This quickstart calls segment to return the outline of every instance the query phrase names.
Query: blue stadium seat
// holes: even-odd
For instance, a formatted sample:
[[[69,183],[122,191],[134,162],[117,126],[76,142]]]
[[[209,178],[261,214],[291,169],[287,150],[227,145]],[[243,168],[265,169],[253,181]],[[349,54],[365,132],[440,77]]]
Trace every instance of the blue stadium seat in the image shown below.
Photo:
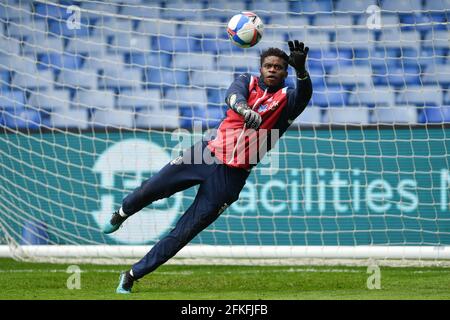
[[[10,84],[10,82],[11,72],[6,70],[0,70],[0,87],[1,89],[0,94],[3,90],[4,89],[9,88]]]
[[[395,103],[395,94],[393,90],[388,86],[384,87],[378,86],[374,86],[376,87],[362,88],[358,89],[349,94],[349,105],[357,105],[361,106],[363,105],[371,107],[380,106],[393,106]]]
[[[336,84],[351,85],[349,86],[360,84],[367,86],[370,86],[372,83],[372,71],[370,67],[366,66],[359,66],[355,65],[341,66],[337,66],[332,68],[328,74],[326,81],[330,84]]]
[[[164,103],[164,108],[167,108],[183,106],[192,106],[201,108],[205,108],[208,102],[207,97],[207,92],[203,89],[196,89],[178,88],[176,89],[168,89],[165,94]]]
[[[406,67],[387,65],[381,65],[373,68],[373,79],[375,85],[388,85],[396,87],[401,87],[405,85],[418,85],[421,83],[420,78],[419,66],[404,66]]]
[[[65,50],[70,53],[79,55],[84,56],[92,56],[97,55],[95,56],[101,55],[106,53],[106,49],[107,43],[105,38],[101,36],[97,36],[95,37],[81,37],[71,38],[68,42]]]
[[[420,48],[421,41],[421,37],[419,32],[415,30],[411,31],[403,31],[396,27],[384,27],[380,32],[380,37],[378,40],[377,44],[379,48],[403,48],[407,47],[416,48]]]
[[[47,31],[47,25],[46,21],[42,20],[33,20],[35,19],[25,22],[21,21],[10,21],[7,25],[7,27],[5,31],[5,35],[9,37],[19,38],[20,39],[39,36],[44,36]]]
[[[83,89],[77,91],[74,96],[73,101],[73,107],[80,109],[84,108],[85,109],[106,110],[110,110],[114,109],[115,101],[115,97],[114,92],[107,90],[87,90]]]
[[[197,40],[197,51],[202,52],[207,52],[215,54],[230,54],[233,52],[241,52],[244,50],[232,44],[228,38],[203,38]]]
[[[159,90],[141,90],[133,91],[126,90],[119,93],[117,101],[117,108],[122,109],[130,109],[142,112],[144,110],[148,110],[157,111],[161,109],[161,94]]]
[[[207,128],[210,129],[218,127],[218,126],[225,117],[227,109],[229,108],[222,106],[215,106],[211,107],[208,107],[206,110]]]
[[[357,31],[353,31],[350,29],[338,29],[334,31],[334,36],[335,46],[339,48],[349,48],[354,50],[357,49],[369,49],[369,50],[373,48],[375,43],[375,34],[370,30]]]
[[[165,19],[193,20],[199,20],[203,18],[202,10],[203,8],[203,2],[197,2],[193,3],[182,1],[174,4],[166,3],[166,7],[160,10],[160,16]]]
[[[218,88],[210,88],[207,90],[208,104],[208,108],[211,107],[215,106],[215,107],[219,106],[223,106],[225,105],[225,101],[227,89],[223,88],[222,89]]]
[[[57,112],[50,113],[50,124],[52,127],[65,129],[69,128],[73,128],[86,129],[89,127],[88,110],[86,109],[76,109],[72,110],[65,110]]]
[[[242,1],[225,1],[221,0],[219,1],[213,0],[209,0],[205,8],[208,9],[203,12],[203,18],[208,19],[217,19],[226,20],[230,19],[232,15],[236,13],[248,10],[246,2]]]
[[[216,70],[205,70],[203,71],[196,71],[192,72],[191,79],[191,85],[209,89],[210,88],[220,87],[221,88],[228,88],[234,80],[233,72],[219,70],[215,71]]]
[[[302,38],[303,33],[307,32],[303,29],[299,29],[299,27],[304,26],[310,26],[310,17],[306,15],[298,16],[289,16],[278,17],[273,17],[270,24],[277,25],[275,29],[268,29],[264,31],[263,41],[269,34],[273,33],[282,34],[286,36],[287,38],[292,39]]]
[[[207,113],[205,108],[187,107],[179,107],[180,119],[180,127],[188,129],[194,128],[200,124],[202,128],[209,128],[214,127],[209,125],[209,122],[207,118]],[[217,119],[214,123],[218,123]]]
[[[45,37],[38,33],[35,37],[29,37],[24,41],[23,50],[23,54],[31,54],[35,55],[39,53],[61,53],[64,51],[63,40],[62,38],[54,37]]]
[[[9,108],[7,109],[0,110],[1,117],[0,123],[5,126],[10,128],[17,129],[37,129],[41,126],[42,122],[42,118],[41,113],[37,111],[32,109],[24,108]]]
[[[432,10],[433,11],[442,11],[444,7],[445,8],[450,8],[450,0],[426,0],[424,4],[424,5],[423,9],[428,11]]]
[[[255,67],[259,67],[260,58],[258,52],[251,53],[247,53],[240,55],[237,54],[233,55],[220,55],[217,59],[217,68],[224,70],[232,70],[237,68],[248,69],[254,69]]]
[[[102,23],[107,21],[109,22],[114,19],[104,14],[116,14],[120,6],[114,5],[109,4],[111,3],[105,2],[106,3],[99,2],[81,1],[80,4],[81,8],[86,10],[82,12],[82,16],[92,21],[101,21]]]
[[[443,101],[443,92],[440,86],[409,86],[401,92],[397,97],[397,103],[402,104],[422,106],[437,106],[442,105]]]
[[[430,84],[446,86],[450,85],[450,64],[433,64],[435,65],[430,65],[426,68],[422,75],[422,79],[423,83],[428,84]]]
[[[71,15],[65,11],[67,10],[61,6],[53,5],[55,4],[45,3],[35,3],[34,5],[34,9],[35,17],[39,19],[49,19],[60,20],[68,18]]]
[[[450,106],[446,105],[448,106],[434,107],[429,107],[424,109],[419,116],[419,122],[422,123],[450,123]]]
[[[308,125],[320,125],[322,122],[322,110],[319,108],[315,106],[309,106],[295,119],[294,123],[296,124],[300,124],[301,126]]]
[[[162,20],[157,20],[155,21],[140,21],[136,29],[136,33],[138,34],[154,36],[176,36],[178,28],[178,24]]]
[[[47,90],[53,88],[54,84],[54,76],[52,71],[48,70],[43,70],[38,72],[32,73],[15,73],[12,79],[11,83],[13,87],[20,88]]]
[[[322,12],[324,13],[333,11],[333,1],[331,0],[317,0],[313,1],[305,0],[293,0],[295,1],[290,1],[290,8],[289,12],[298,14],[305,13],[313,13]]]
[[[91,122],[92,126],[99,127],[106,127],[133,128],[135,121],[135,115],[134,111],[113,109],[111,110],[96,110],[92,115]]]
[[[355,125],[364,125],[369,124],[370,120],[369,115],[369,108],[363,107],[358,107],[336,108],[332,107],[325,110],[323,118],[323,122],[326,123],[342,125],[346,124]]]
[[[418,121],[418,116],[417,109],[413,106],[400,106],[397,105],[393,106],[381,106],[374,108],[371,119],[371,123],[384,124],[394,124],[399,123],[416,124]]]
[[[97,25],[93,28],[92,32],[92,36],[96,37],[100,36],[105,37],[109,37],[133,34],[133,21],[130,19],[123,19],[113,18],[105,22],[97,22]]]
[[[122,15],[140,18],[154,18],[156,19],[160,17],[160,7],[159,9],[160,3],[156,2],[152,2],[150,6],[140,5],[136,6],[132,6],[124,5],[119,6],[120,10],[120,14]]]
[[[183,71],[165,70],[157,68],[149,68],[144,71],[144,85],[148,88],[159,88],[161,87],[166,90],[168,87],[179,86],[187,86],[189,83],[189,77],[188,72]]]
[[[63,110],[68,110],[70,107],[70,92],[65,90],[53,90],[49,91],[45,91],[41,92],[42,91],[33,92],[30,96],[27,103],[35,109],[52,110],[59,112]]]
[[[60,73],[57,78],[57,85],[63,87],[73,89],[83,88],[96,89],[97,87],[98,77],[97,72],[89,70],[84,69],[80,71],[76,71],[69,69],[63,69]]]
[[[377,4],[377,0],[357,0],[347,1],[343,0],[345,1],[337,1],[335,4],[335,9],[336,11],[347,12],[354,14],[365,14],[367,9],[370,5]]]
[[[180,36],[199,38],[223,38],[227,34],[225,26],[224,28],[220,21],[215,21],[217,25],[196,24],[182,24],[177,34]],[[214,21],[208,21],[212,24],[215,22]]]
[[[66,20],[54,20],[48,22],[48,30],[51,35],[59,37],[63,37],[88,36],[92,27],[89,20],[82,17],[78,25],[73,24],[70,29]]]
[[[143,84],[142,77],[142,71],[138,69],[130,68],[122,68],[112,69],[105,69],[99,78],[99,89],[111,89],[115,90],[119,92],[126,89],[138,89],[142,88]]]
[[[288,1],[282,1],[260,0],[250,1],[250,11],[254,12],[265,22],[270,19],[276,17],[281,17],[285,16],[290,9]]]
[[[12,55],[19,55],[20,53],[20,42],[18,39],[12,38],[8,38],[0,37],[0,42],[1,54]]]
[[[405,25],[400,28],[403,30],[415,30],[420,31],[439,30],[445,30],[446,27],[445,24],[446,19],[444,14],[430,14],[427,12],[415,12],[417,13],[403,14],[400,17],[400,22]]]
[[[423,10],[422,9],[422,0],[417,0],[399,1],[395,1],[383,0],[381,6],[383,10],[389,11],[393,11],[400,14],[406,13],[410,13]]]
[[[132,52],[145,53],[150,49],[151,45],[151,37],[144,35],[126,34],[120,33],[113,37],[111,43],[109,47],[109,51],[116,53],[128,53]]]
[[[344,91],[342,87],[338,86],[328,86],[320,90],[314,90],[312,98],[312,105],[323,107],[336,106],[348,106],[348,92]]]
[[[65,53],[66,54],[52,53],[47,53],[43,54],[38,54],[38,69],[46,69],[50,68],[58,71],[62,69],[76,69],[74,70],[80,69],[83,62],[82,57],[78,55]]]
[[[318,69],[327,70],[337,65],[351,65],[353,60],[352,59],[352,50],[331,50],[311,49],[308,54],[308,59],[307,61],[310,68],[314,68]]]
[[[13,20],[20,21],[27,21],[31,20],[30,15],[31,17],[31,8],[30,3],[21,3],[11,4],[7,6],[2,4],[1,6],[0,4],[0,20],[5,21]]]
[[[448,49],[449,47],[449,31],[447,30],[441,30],[433,31],[435,30],[430,30],[425,34],[424,39],[422,42],[422,45],[425,49],[426,47],[431,48],[443,48]]]
[[[160,52],[154,53],[142,53],[134,52],[132,53],[125,54],[125,62],[131,66],[129,67],[146,68],[150,67],[157,68],[169,68],[171,65],[172,55],[170,54]]]
[[[180,124],[179,113],[177,109],[167,109],[163,111],[149,111],[137,112],[136,117],[136,127],[141,128],[149,128],[172,129],[179,128]]]
[[[90,70],[91,72],[101,70],[107,70],[112,69],[125,68],[124,60],[124,56],[121,54],[101,54],[97,55],[91,55],[85,58],[83,66],[83,70]]]
[[[195,53],[180,53],[173,56],[172,67],[175,69],[190,71],[195,70],[211,70],[215,69],[215,56],[205,53],[201,54]]]
[[[0,108],[23,108],[25,105],[25,95],[23,91],[16,90],[12,91],[6,90],[2,90],[0,96]]]
[[[195,39],[191,38],[176,38],[161,36],[157,37],[153,36],[152,39],[152,49],[157,51],[161,50],[170,53],[187,52],[191,52],[195,51],[198,46]]]

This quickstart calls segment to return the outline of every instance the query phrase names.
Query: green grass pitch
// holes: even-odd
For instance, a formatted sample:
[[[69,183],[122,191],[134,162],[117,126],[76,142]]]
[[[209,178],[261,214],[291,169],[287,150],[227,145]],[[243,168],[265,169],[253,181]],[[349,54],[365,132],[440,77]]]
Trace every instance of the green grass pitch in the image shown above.
[[[9,259],[0,259],[0,299],[71,299],[120,299],[185,300],[222,299],[226,300],[257,299],[288,299],[292,300],[303,299],[450,299],[450,268],[417,267],[413,268],[381,267],[381,289],[367,289],[367,267],[295,266],[211,266],[165,265],[135,284],[133,295],[119,295],[115,293],[120,271],[125,270],[126,266],[88,265],[80,264],[81,273],[80,278],[81,288],[69,290],[67,286],[67,280],[70,274],[66,273],[69,264],[22,263]]]

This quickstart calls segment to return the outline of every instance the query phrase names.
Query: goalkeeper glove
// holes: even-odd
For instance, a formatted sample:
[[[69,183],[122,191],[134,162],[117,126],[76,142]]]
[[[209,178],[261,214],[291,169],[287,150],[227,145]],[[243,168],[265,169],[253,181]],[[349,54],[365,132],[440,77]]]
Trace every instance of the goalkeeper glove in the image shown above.
[[[305,47],[303,42],[299,42],[297,39],[293,41],[288,41],[289,49],[290,49],[289,64],[296,70],[297,78],[302,79],[306,78],[308,76],[308,72],[306,71],[305,66],[307,56],[309,49],[308,47]]]
[[[235,108],[236,112],[243,116],[247,128],[258,129],[262,121],[260,114],[252,110],[248,107],[247,103],[243,102],[239,102],[235,104]]]

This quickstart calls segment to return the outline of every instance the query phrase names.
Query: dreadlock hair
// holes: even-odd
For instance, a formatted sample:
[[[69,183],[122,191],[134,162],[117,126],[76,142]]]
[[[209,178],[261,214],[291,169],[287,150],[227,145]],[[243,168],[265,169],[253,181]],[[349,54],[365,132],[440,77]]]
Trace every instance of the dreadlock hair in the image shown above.
[[[285,70],[287,70],[288,66],[289,57],[288,56],[283,50],[276,48],[272,47],[265,50],[263,51],[260,56],[260,66],[262,67],[263,62],[266,57],[270,56],[274,56],[278,57],[282,59],[286,62],[285,66]]]

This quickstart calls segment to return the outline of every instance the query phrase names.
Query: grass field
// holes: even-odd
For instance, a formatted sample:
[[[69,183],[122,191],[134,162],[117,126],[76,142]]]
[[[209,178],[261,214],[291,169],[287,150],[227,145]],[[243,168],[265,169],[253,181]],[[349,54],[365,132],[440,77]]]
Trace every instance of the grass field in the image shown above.
[[[0,299],[141,299],[162,299],[166,300],[179,299],[224,299],[228,300],[255,299],[376,299],[450,299],[450,268],[403,268],[381,267],[381,289],[367,290],[367,279],[370,275],[365,267],[351,267],[259,266],[187,266],[165,265],[135,284],[133,295],[115,295],[119,272],[126,268],[122,266],[79,265],[81,271],[81,289],[68,290],[66,283],[70,274],[66,273],[68,265],[56,264],[24,263],[6,259],[0,259]]]

